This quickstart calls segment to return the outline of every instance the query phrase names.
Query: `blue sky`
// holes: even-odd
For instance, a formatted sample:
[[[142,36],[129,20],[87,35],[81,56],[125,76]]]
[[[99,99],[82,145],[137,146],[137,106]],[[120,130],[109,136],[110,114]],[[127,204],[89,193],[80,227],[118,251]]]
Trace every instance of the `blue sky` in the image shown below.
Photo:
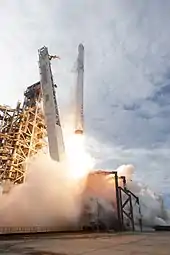
[[[169,28],[170,18],[170,0],[152,0],[148,1],[124,0],[76,0],[72,1],[66,0],[38,0],[34,1],[26,0],[0,1],[0,27],[1,35],[0,46],[1,66],[0,70],[1,78],[0,104],[14,105],[18,99],[22,99],[23,93],[27,86],[39,80],[38,60],[37,49],[44,45],[48,46],[50,53],[60,55],[61,61],[53,63],[53,70],[55,81],[58,86],[58,95],[62,115],[69,115],[70,104],[72,100],[73,90],[75,79],[73,70],[77,52],[77,46],[81,41],[85,46],[85,120],[88,148],[97,160],[97,167],[114,168],[121,164],[132,163],[136,168],[136,178],[143,180],[153,188],[166,190],[170,180],[170,55],[170,32]]]

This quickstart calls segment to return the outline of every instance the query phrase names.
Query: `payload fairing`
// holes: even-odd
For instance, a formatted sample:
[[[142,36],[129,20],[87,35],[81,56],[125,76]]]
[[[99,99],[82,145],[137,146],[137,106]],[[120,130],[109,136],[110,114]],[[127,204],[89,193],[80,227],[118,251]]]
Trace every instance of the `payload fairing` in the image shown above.
[[[40,80],[42,89],[43,101],[43,105],[45,117],[45,123],[46,121],[48,140],[49,146],[49,150],[51,158],[56,161],[61,161],[65,156],[65,150],[62,131],[60,120],[59,112],[56,98],[53,79],[50,61],[51,57],[49,56],[47,47],[44,47],[39,50],[39,60],[40,76]]]
[[[78,51],[77,66],[77,72],[78,72],[77,76],[76,93],[76,108],[75,125],[75,134],[83,134],[84,130],[84,117],[83,100],[83,95],[84,77],[84,47],[81,43],[78,47]]]

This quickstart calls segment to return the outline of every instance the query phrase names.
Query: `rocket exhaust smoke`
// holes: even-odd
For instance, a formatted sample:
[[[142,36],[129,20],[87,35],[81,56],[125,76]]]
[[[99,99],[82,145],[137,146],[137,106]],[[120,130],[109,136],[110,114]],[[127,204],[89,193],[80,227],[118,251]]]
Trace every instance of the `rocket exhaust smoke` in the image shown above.
[[[95,178],[92,174],[89,181],[89,172],[82,162],[88,158],[86,154],[80,158],[77,162],[75,158],[71,161],[59,163],[54,161],[47,155],[40,155],[39,155],[29,161],[25,183],[13,187],[9,193],[0,196],[0,227],[19,227],[53,227],[57,230],[68,229],[79,225],[82,214],[82,208],[87,208],[86,213],[91,215],[91,221],[96,222],[99,220],[108,228],[116,225],[115,217],[116,213],[115,209],[114,192],[114,187],[110,181],[112,179],[108,176]],[[146,227],[152,227],[156,225],[166,225],[170,223],[170,213],[164,208],[162,198],[143,185],[132,181],[134,168],[130,165],[124,165],[117,169],[119,177],[123,175],[127,177],[127,188],[139,197],[141,206],[143,225]],[[133,202],[134,208],[134,212],[135,224],[138,225],[139,215],[135,202]],[[81,169],[81,174],[77,170]]]
[[[25,181],[23,184],[17,185],[12,187],[9,193],[4,194],[0,196],[0,226],[19,227],[17,226],[30,227],[36,226],[45,227],[54,227],[60,231],[64,228],[68,229],[69,227],[76,226],[79,220],[82,209],[82,193],[85,187],[87,176],[90,168],[93,168],[93,160],[84,148],[84,137],[74,134],[66,139],[67,159],[61,162],[59,162],[52,160],[49,154],[45,154],[39,153],[27,162],[27,169]]]
[[[11,191],[7,194],[1,195],[0,200],[1,207],[0,210],[0,226],[55,226],[60,229],[66,226],[71,225],[76,222],[79,217],[80,211],[80,191],[77,187],[75,190],[75,183],[73,183],[69,177],[68,170],[68,165],[65,163],[57,163],[51,159],[48,155],[41,155],[30,161],[25,183],[13,187]]]

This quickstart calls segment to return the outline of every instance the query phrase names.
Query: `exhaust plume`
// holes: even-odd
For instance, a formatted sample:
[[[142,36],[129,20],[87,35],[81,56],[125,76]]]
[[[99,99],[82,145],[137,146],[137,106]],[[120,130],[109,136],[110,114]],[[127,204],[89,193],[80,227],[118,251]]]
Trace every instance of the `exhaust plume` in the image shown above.
[[[0,226],[55,226],[59,228],[74,224],[79,217],[81,204],[80,201],[80,191],[77,187],[75,190],[75,181],[73,183],[68,172],[68,166],[66,162],[62,163],[57,163],[51,159],[48,155],[42,155],[36,157],[29,162],[28,170],[25,182],[24,184],[14,186],[8,194],[1,195],[0,200],[1,207],[0,210]]]
[[[73,151],[69,146],[67,152],[72,151],[74,155],[71,152],[72,159],[61,163],[55,162],[47,155],[38,154],[28,162],[28,168],[26,178],[23,184],[14,186],[9,193],[0,196],[0,226],[18,227],[50,227],[54,227],[59,230],[66,229],[77,226],[82,219],[82,224],[86,224],[85,219],[82,213],[89,215],[87,224],[100,222],[106,229],[112,228],[116,229],[116,211],[115,190],[111,176],[99,175],[89,175],[88,167],[85,167],[87,155],[79,154],[82,150]],[[161,196],[156,194],[144,185],[133,180],[134,167],[131,165],[123,165],[117,169],[118,176],[126,175],[127,183],[127,188],[133,192],[139,199],[141,207],[143,226],[151,228],[156,225],[168,225],[170,222],[170,212],[164,206],[163,200]],[[133,200],[135,226],[139,225],[139,215],[136,203]],[[82,138],[78,137],[78,144],[82,142]],[[75,150],[75,143],[71,143]],[[77,156],[79,161],[76,162]]]

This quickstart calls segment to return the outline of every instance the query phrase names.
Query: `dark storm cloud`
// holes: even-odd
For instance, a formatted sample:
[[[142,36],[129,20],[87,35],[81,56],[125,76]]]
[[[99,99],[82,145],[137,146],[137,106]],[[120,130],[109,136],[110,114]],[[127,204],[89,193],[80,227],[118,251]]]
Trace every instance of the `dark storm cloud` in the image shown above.
[[[152,96],[147,99],[150,100],[154,102],[160,106],[161,107],[167,106],[170,105],[170,83],[168,84],[167,84],[157,89],[158,90],[154,92]]]

